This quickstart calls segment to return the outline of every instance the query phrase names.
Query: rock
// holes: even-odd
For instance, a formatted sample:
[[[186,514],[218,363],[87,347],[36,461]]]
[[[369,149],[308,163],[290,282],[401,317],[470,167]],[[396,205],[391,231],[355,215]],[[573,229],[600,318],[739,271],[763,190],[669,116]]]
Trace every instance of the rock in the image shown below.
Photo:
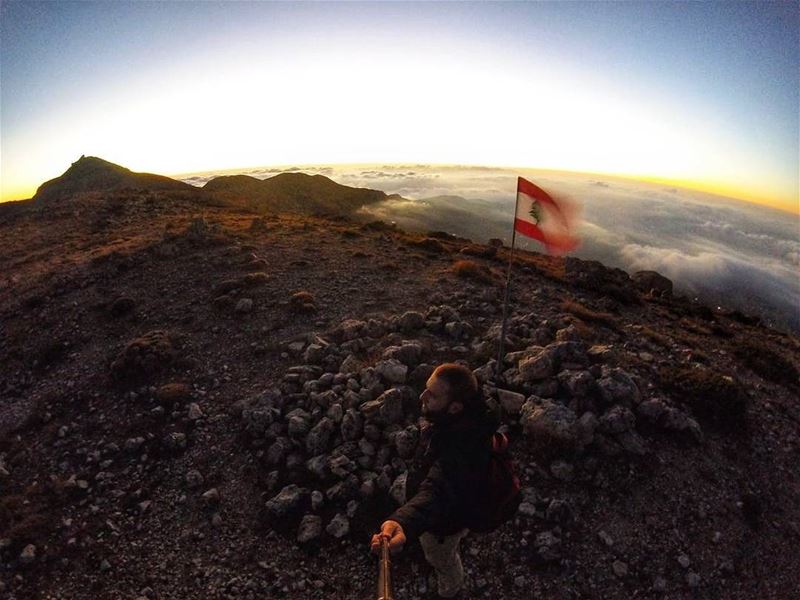
[[[404,417],[403,408],[403,394],[398,388],[391,388],[382,394],[378,399],[362,404],[360,410],[366,420],[386,425],[402,422]]]
[[[613,407],[599,418],[598,430],[603,433],[612,434],[618,434],[629,431],[635,428],[635,417],[629,408],[618,405]]]
[[[299,507],[307,493],[307,491],[295,484],[290,484],[285,487],[275,496],[267,502],[265,507],[268,513],[274,517],[279,518],[284,518]]]
[[[166,448],[171,451],[178,451],[186,448],[187,444],[187,438],[185,434],[181,432],[173,432],[164,437],[163,443]]]
[[[423,350],[422,346],[416,342],[404,342],[401,346],[390,346],[385,349],[382,355],[382,359],[387,360],[396,360],[411,368],[415,367],[420,361],[422,356]]]
[[[701,583],[701,577],[697,573],[691,571],[686,575],[686,579],[687,585],[691,588],[697,588]]]
[[[389,492],[390,498],[391,496],[400,507],[406,502],[406,493],[407,473],[402,473],[396,477],[390,488]]]
[[[220,500],[220,494],[217,488],[211,488],[202,494],[202,498],[205,504],[209,506],[214,506],[218,504]]]
[[[538,404],[532,395],[521,409],[521,423],[525,432],[534,448],[557,455],[570,452],[575,449],[577,442],[575,427],[576,417],[573,411],[561,404],[550,400],[541,400]]]
[[[309,455],[315,455],[323,453],[327,451],[331,436],[336,427],[333,421],[327,417],[323,417],[311,430],[306,437],[306,448]]]
[[[545,518],[549,521],[555,522],[563,525],[568,523],[572,520],[573,514],[569,504],[565,500],[559,499],[552,499],[549,504],[545,512]]]
[[[249,298],[241,298],[236,304],[234,311],[239,314],[245,314],[251,312],[253,309],[253,300]]]
[[[194,421],[200,419],[205,416],[198,403],[190,403],[188,411],[188,419]]]
[[[662,593],[666,591],[667,587],[667,580],[660,576],[657,576],[654,580],[652,588],[654,592],[658,593]]]
[[[145,442],[145,437],[136,437],[134,438],[130,438],[125,441],[123,447],[125,451],[133,454],[139,451],[142,446]]]
[[[411,425],[399,432],[394,437],[394,443],[398,453],[401,458],[408,458],[414,455],[419,439],[420,431],[415,425]]]
[[[603,530],[598,531],[598,536],[603,543],[608,547],[612,547],[614,545],[614,541],[608,533]]]
[[[597,381],[601,396],[607,405],[620,404],[629,407],[639,404],[641,398],[639,390],[635,383],[628,373],[618,368],[609,369],[604,367],[603,372],[603,377]]]
[[[551,531],[545,531],[537,534],[534,543],[534,547],[539,556],[545,561],[550,562],[561,559],[561,540]]]
[[[659,297],[671,297],[673,292],[673,284],[671,280],[655,271],[646,270],[634,273],[631,278],[635,285],[644,293]]]
[[[511,415],[518,415],[526,400],[525,396],[519,393],[503,389],[497,389],[498,399],[505,412]]]
[[[546,352],[550,355],[557,370],[570,369],[579,369],[589,365],[586,343],[575,341],[566,341],[564,342],[555,342],[550,344],[545,348]]]
[[[364,367],[363,361],[361,361],[352,354],[349,354],[341,364],[339,369],[339,373],[347,374],[356,373],[360,372]]]
[[[175,337],[165,330],[155,330],[147,333],[142,336],[131,341],[126,346],[117,356],[111,365],[111,375],[118,380],[124,380],[148,378],[161,371],[172,363],[178,355],[175,346]]]
[[[681,567],[685,568],[686,569],[691,565],[691,561],[689,557],[685,554],[682,554],[678,556],[677,560]]]
[[[186,483],[189,488],[197,488],[201,486],[204,482],[204,478],[202,474],[197,469],[192,469],[187,472],[184,479]]]
[[[316,479],[321,481],[326,479],[329,474],[329,457],[325,454],[322,454],[315,456],[306,461],[305,466],[307,471],[316,477]]]
[[[322,532],[322,519],[320,516],[308,514],[303,517],[299,526],[296,540],[302,544],[318,538]]]
[[[402,384],[406,382],[408,370],[408,367],[396,359],[389,359],[377,363],[375,370],[385,382],[391,385],[394,384]]]
[[[576,371],[563,371],[558,375],[558,380],[571,397],[581,399],[593,397],[597,388],[597,384],[595,379],[588,370],[578,370]]]
[[[347,341],[360,338],[367,327],[367,323],[363,321],[351,319],[343,320],[335,332],[340,337],[342,341]]]
[[[690,417],[685,413],[676,408],[669,407],[665,412],[661,420],[661,424],[664,429],[669,430],[689,433],[697,443],[703,442],[703,434],[700,426],[697,421]]]
[[[36,553],[37,547],[33,544],[27,544],[19,555],[19,560],[21,564],[26,565],[30,564],[35,561],[36,557]]]
[[[329,523],[326,528],[327,533],[335,538],[339,539],[349,534],[350,528],[350,524],[348,518],[343,513],[337,513]]]
[[[363,430],[363,417],[355,408],[349,408],[344,414],[341,421],[340,430],[343,440],[348,441],[352,441],[361,437]]]
[[[310,428],[310,417],[304,410],[302,414],[287,415],[287,430],[290,436],[297,438],[305,436],[308,432]]]
[[[578,420],[574,427],[574,431],[576,436],[576,440],[578,449],[582,450],[591,444],[594,439],[594,434],[598,426],[599,422],[594,413],[590,412],[585,412]]]
[[[422,328],[425,326],[425,317],[422,313],[414,311],[406,311],[398,320],[398,326],[400,330],[409,333]]]
[[[645,401],[644,401],[637,407],[636,412],[641,419],[650,424],[655,425],[659,423],[669,408],[659,399],[650,399]]]
[[[625,577],[628,573],[628,565],[624,562],[619,560],[615,560],[612,564],[612,569],[615,575],[620,578]]]
[[[533,357],[519,361],[518,370],[520,375],[524,381],[533,382],[551,377],[555,372],[555,366],[552,355],[548,352],[544,350]]]
[[[324,494],[318,490],[314,490],[311,494],[311,506],[313,511],[318,511],[324,504]]]
[[[283,463],[283,462],[291,447],[291,442],[285,438],[278,438],[268,447],[265,457],[267,464],[274,466]]]

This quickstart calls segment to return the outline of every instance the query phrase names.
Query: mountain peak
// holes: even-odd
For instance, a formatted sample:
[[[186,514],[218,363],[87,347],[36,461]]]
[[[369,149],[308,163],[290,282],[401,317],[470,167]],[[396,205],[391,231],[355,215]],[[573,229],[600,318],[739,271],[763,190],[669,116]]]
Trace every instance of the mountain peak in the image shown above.
[[[147,173],[138,173],[119,165],[98,157],[82,155],[77,161],[73,162],[67,170],[60,176],[44,183],[39,187],[33,199],[38,202],[48,202],[67,198],[76,194],[87,192],[106,191],[128,188],[150,190],[179,190],[194,189],[187,184],[164,176]]]

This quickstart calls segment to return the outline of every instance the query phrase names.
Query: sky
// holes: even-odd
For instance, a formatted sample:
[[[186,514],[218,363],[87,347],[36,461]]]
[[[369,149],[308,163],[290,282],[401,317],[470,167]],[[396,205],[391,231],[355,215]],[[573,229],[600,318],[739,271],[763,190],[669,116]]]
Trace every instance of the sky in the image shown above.
[[[383,163],[459,164],[551,169],[626,176],[704,190],[798,213],[800,42],[799,2],[310,3],[232,2],[2,2],[0,6],[0,201],[30,197],[41,182],[59,175],[82,154],[98,156],[138,171],[174,174],[261,165]]]

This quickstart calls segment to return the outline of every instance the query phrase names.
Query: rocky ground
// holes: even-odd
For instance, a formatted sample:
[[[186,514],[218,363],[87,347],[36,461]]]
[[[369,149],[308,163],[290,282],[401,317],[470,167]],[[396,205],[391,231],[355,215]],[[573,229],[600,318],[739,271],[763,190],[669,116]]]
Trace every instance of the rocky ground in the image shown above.
[[[400,231],[386,224],[296,215],[261,215],[196,201],[189,193],[92,193],[44,208],[6,208],[0,215],[0,594],[8,598],[366,598],[374,595],[377,562],[368,552],[368,539],[403,492],[403,473],[418,436],[416,398],[434,365],[458,359],[476,370],[488,396],[501,405],[526,496],[516,519],[490,535],[467,537],[463,548],[470,598],[793,598],[800,589],[800,459],[797,338],[765,328],[746,315],[707,308],[670,295],[668,282],[650,273],[634,276],[582,261],[517,252],[502,382],[493,381],[508,251],[433,232],[427,236]],[[393,561],[397,598],[425,598],[431,593],[430,574],[418,547],[411,546]]]

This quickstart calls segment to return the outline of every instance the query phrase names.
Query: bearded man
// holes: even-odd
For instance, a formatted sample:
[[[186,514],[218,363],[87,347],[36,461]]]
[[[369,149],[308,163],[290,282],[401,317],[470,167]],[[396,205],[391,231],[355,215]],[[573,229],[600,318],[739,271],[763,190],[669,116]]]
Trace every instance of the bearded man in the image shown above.
[[[371,542],[372,552],[379,552],[382,538],[388,539],[390,552],[397,553],[411,540],[419,539],[426,559],[436,571],[439,598],[455,598],[464,587],[464,572],[459,551],[460,540],[469,532],[471,501],[477,496],[476,485],[486,484],[481,475],[487,473],[492,446],[492,437],[499,424],[498,412],[487,408],[474,374],[467,367],[457,364],[443,364],[436,368],[428,380],[420,397],[421,413],[424,418],[419,444],[407,480],[407,501],[382,524],[380,532],[374,535]]]

